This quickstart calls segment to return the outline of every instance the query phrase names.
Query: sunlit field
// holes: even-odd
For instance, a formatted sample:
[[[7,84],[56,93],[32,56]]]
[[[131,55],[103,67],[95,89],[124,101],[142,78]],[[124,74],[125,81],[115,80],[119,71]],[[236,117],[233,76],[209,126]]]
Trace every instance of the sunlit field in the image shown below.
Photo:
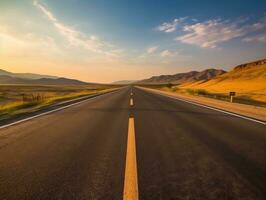
[[[7,118],[14,115],[35,111],[39,109],[44,108],[53,104],[80,97],[102,93],[114,88],[116,86],[109,85],[77,86],[47,86],[43,85],[39,86],[25,85],[0,85],[0,119]]]
[[[258,65],[260,66],[256,66],[252,65],[246,67],[235,69],[213,79],[208,81],[204,81],[192,83],[188,83],[181,85],[182,88],[193,89],[204,89],[210,93],[227,94],[231,91],[235,91],[238,97],[244,99],[252,100],[257,101],[266,102],[266,64]]]

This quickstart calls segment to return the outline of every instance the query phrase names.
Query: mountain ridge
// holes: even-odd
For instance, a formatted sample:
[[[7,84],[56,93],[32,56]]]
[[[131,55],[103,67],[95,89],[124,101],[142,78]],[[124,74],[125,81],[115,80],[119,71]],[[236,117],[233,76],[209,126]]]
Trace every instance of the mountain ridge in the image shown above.
[[[26,78],[16,77],[8,74],[12,74],[14,75],[15,73],[10,72],[3,70],[0,69],[0,84],[14,84],[33,85],[85,85],[89,84],[89,83],[74,79],[71,79],[62,77],[58,77],[46,75],[33,74],[35,75],[34,77],[36,78]],[[30,73],[18,73],[21,74],[19,75],[24,74],[22,77],[26,77],[28,76],[24,76],[25,74],[30,75],[28,74],[33,75]],[[43,78],[37,78],[38,76]],[[48,78],[51,77],[53,78]]]
[[[33,73],[17,73],[11,72],[1,69],[0,70],[0,75],[6,75],[12,77],[18,78],[31,79],[36,79],[45,78],[56,79],[60,77],[49,75],[45,75]]]
[[[110,84],[131,84],[137,82],[136,80],[118,80],[120,81],[115,81]]]
[[[203,82],[198,81],[191,83],[184,83],[179,86],[183,88],[196,89],[203,89],[215,93],[227,93],[231,91],[235,91],[238,95],[242,95],[261,101],[266,101],[266,59],[264,59],[244,64],[238,65],[228,72],[207,81]]]
[[[166,83],[181,84],[186,82],[205,81],[206,81],[219,75],[226,73],[226,71],[219,69],[209,68],[211,69],[206,69],[202,71],[191,71],[183,73],[179,73],[172,75],[165,75],[153,76],[150,78],[139,81],[138,83],[143,84],[168,84]]]

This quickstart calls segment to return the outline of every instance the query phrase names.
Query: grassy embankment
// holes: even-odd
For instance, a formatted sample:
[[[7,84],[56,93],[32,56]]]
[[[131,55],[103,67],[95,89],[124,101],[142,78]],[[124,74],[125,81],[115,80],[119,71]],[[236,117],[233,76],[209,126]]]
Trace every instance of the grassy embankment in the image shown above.
[[[107,90],[114,89],[114,86],[40,86],[18,85],[0,85],[0,120],[3,119],[9,118],[13,116],[19,115],[36,111],[47,107],[55,104],[61,102],[89,95],[92,95],[106,92]]]
[[[185,94],[196,96],[201,96],[229,102],[230,100],[229,94],[228,93],[216,92],[210,92],[209,90],[203,89],[197,89],[184,87],[176,85],[168,84],[164,84],[166,85],[152,85],[148,86],[148,87],[161,90],[164,91],[172,92],[176,93]],[[253,98],[251,98],[257,94],[246,93],[244,92],[238,93],[238,91],[236,97],[234,97],[234,102],[244,104],[252,105],[257,106],[261,106],[266,107],[266,102],[264,101],[260,101]]]

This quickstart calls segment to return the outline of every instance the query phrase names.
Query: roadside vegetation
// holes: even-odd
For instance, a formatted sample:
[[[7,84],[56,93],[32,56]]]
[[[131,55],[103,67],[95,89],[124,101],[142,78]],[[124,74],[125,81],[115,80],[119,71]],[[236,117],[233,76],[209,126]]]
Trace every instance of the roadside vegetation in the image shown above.
[[[0,85],[0,120],[9,118],[13,116],[32,112],[37,111],[41,109],[46,108],[52,105],[73,99],[90,95],[94,95],[96,94],[105,92],[113,89],[118,86],[107,86],[102,85],[90,86],[43,86],[21,85]]]
[[[215,99],[229,102],[230,101],[230,97],[229,94],[225,93],[219,93],[211,92],[207,90],[203,89],[199,89],[185,88],[178,86],[180,85],[176,85],[169,83],[168,84],[154,85],[145,85],[145,87],[148,87],[165,91],[177,93],[190,95],[197,96],[201,96]],[[236,92],[237,95],[235,96],[233,101],[236,103],[246,104],[250,105],[266,107],[266,102],[264,101],[260,101],[253,99],[252,100],[252,95],[256,95],[255,94],[245,93],[241,92],[241,93]]]

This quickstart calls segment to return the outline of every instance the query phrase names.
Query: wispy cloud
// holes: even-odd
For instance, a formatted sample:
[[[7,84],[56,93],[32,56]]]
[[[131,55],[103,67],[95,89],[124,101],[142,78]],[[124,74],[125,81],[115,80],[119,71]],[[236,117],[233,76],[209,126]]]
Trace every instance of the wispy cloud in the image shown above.
[[[0,46],[6,51],[3,51],[1,55],[15,59],[21,57],[25,58],[25,57],[29,58],[29,57],[33,58],[42,57],[42,58],[46,57],[50,54],[57,55],[57,57],[61,53],[53,38],[49,36],[37,35],[35,33],[31,32],[24,33],[22,34],[8,25],[6,25],[0,24]],[[49,49],[49,51],[46,50]]]
[[[49,20],[56,22],[57,20],[50,11],[49,11],[41,4],[36,0],[34,2],[33,0],[33,5],[37,7],[47,16]]]
[[[217,46],[217,44],[230,40],[234,38],[242,36],[246,34],[246,31],[243,29],[234,24],[227,23],[220,20],[209,20],[209,21],[201,23],[197,23],[192,25],[186,25],[183,29],[186,34],[181,36],[177,36],[175,40],[183,42],[183,43],[192,44],[199,46],[203,48],[213,48]]]
[[[161,52],[160,55],[160,56],[165,57],[170,57],[174,56],[178,54],[177,52],[168,50],[165,50]]]
[[[159,47],[160,46],[152,46],[154,47],[150,47],[147,49],[147,53],[150,54],[151,54],[157,51]]]
[[[173,32],[177,29],[177,26],[183,22],[186,18],[187,17],[182,17],[184,18],[177,18],[175,19],[171,22],[165,22],[161,24],[161,25],[157,27],[157,30],[168,33]]]
[[[234,21],[225,21],[218,19],[213,20],[207,20],[209,21],[184,26],[183,30],[186,34],[176,37],[175,40],[185,43],[199,46],[203,48],[215,48],[219,44],[229,40],[247,35],[249,33],[257,31],[262,29],[266,27],[265,23],[261,22],[256,23],[252,24],[243,25],[242,22]]]
[[[246,42],[251,42],[255,41],[260,42],[266,42],[266,32],[265,34],[261,34],[254,36],[247,37],[242,40]]]
[[[39,2],[34,0],[33,5],[40,9],[47,17],[51,22],[57,30],[68,42],[70,46],[79,47],[81,47],[92,52],[105,55],[108,56],[117,57],[122,52],[120,49],[116,49],[110,44],[101,40],[97,37],[93,35],[89,36],[88,36],[80,31],[66,25],[59,21],[50,10]]]
[[[213,19],[201,22],[194,18],[190,20],[186,18],[178,18],[171,22],[166,22],[159,26],[157,30],[168,33],[169,32],[176,32],[180,35],[175,38],[175,40],[184,43],[198,46],[202,48],[214,48],[218,45],[224,42],[237,38],[246,36],[251,33],[261,30],[264,30],[266,27],[266,18],[264,17],[255,22],[248,24],[248,18],[240,18],[235,20],[231,20]],[[245,41],[251,40],[264,41],[264,36],[259,36],[256,38],[246,38]],[[178,32],[177,29],[178,25],[179,27]]]

